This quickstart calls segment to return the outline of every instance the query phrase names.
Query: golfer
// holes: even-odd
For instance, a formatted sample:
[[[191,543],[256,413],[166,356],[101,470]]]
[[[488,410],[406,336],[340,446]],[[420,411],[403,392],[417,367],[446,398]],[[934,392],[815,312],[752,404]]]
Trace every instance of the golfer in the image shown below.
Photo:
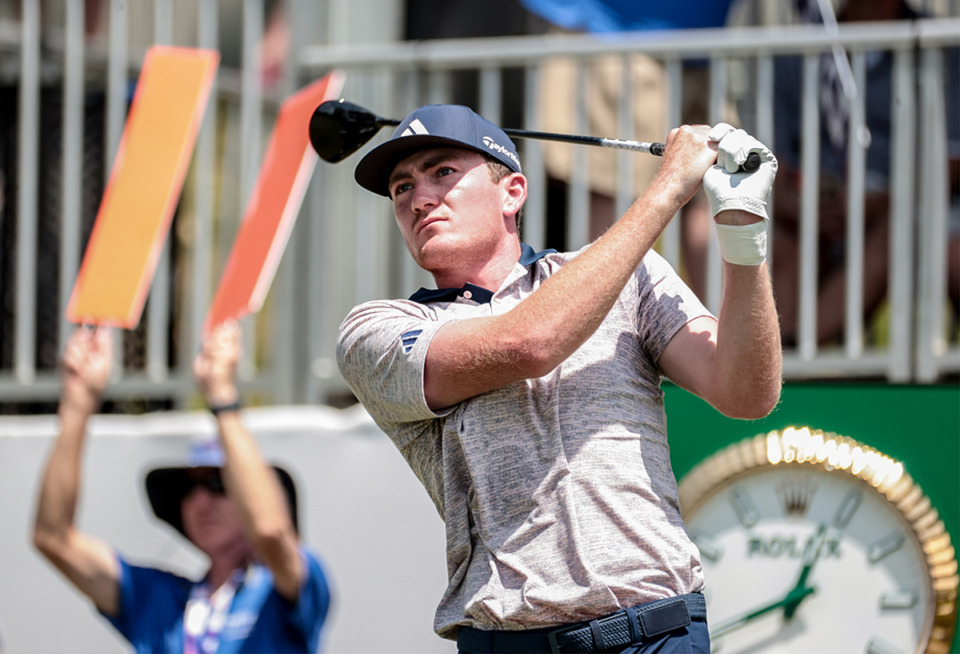
[[[194,364],[196,379],[219,424],[219,439],[196,444],[186,465],[154,469],[146,477],[147,494],[155,514],[182,534],[210,560],[209,571],[195,582],[162,570],[136,565],[104,542],[79,530],[74,523],[80,484],[82,454],[88,420],[97,409],[111,372],[112,337],[109,331],[79,329],[69,338],[63,358],[63,388],[59,411],[61,431],[50,454],[40,491],[33,543],[97,608],[138,652],[177,652],[203,654],[218,652],[316,652],[330,599],[326,577],[315,555],[300,544],[296,527],[296,495],[291,477],[281,469],[271,467],[263,460],[255,441],[243,425],[234,374],[240,351],[239,329],[232,322],[211,332]]]
[[[412,258],[433,276],[438,289],[417,291],[408,300],[370,301],[352,309],[340,328],[337,360],[350,387],[398,448],[427,491],[446,526],[448,584],[437,609],[434,627],[439,636],[457,640],[461,652],[709,652],[700,555],[684,529],[669,454],[661,375],[701,397],[725,415],[746,419],[762,418],[779,402],[782,363],[777,318],[765,257],[766,202],[778,166],[768,147],[731,126],[683,126],[670,132],[661,168],[648,189],[604,235],[578,252],[535,251],[520,241],[517,222],[528,191],[515,146],[502,130],[463,106],[433,105],[419,108],[404,119],[389,140],[367,153],[354,172],[359,185],[392,201],[397,224]],[[702,185],[710,200],[725,259],[723,297],[716,319],[651,247],[673,217]],[[752,151],[762,163],[752,175],[737,170]]]

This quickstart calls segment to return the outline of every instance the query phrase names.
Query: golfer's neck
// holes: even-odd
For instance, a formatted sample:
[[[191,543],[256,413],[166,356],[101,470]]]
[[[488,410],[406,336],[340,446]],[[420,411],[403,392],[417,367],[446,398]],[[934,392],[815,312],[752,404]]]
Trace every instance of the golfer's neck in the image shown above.
[[[519,258],[519,245],[514,249],[508,248],[496,253],[491,257],[485,258],[472,262],[461,259],[454,262],[448,267],[430,270],[438,288],[461,288],[467,283],[487,289],[492,292],[496,292],[513,269]]]

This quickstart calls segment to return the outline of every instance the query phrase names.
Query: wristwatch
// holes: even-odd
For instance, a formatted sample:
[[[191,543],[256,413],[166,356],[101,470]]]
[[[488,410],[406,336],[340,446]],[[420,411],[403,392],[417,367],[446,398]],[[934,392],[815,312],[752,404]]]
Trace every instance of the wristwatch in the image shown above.
[[[852,439],[807,428],[789,428],[741,440],[705,459],[680,480],[680,500],[687,529],[701,555],[713,652],[860,652],[870,654],[949,651],[957,620],[957,561],[949,534],[926,496],[897,460]]]

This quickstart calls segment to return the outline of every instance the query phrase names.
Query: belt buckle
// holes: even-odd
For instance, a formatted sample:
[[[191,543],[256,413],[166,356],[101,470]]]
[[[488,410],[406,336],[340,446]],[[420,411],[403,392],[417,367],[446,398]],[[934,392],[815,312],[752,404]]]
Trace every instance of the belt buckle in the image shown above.
[[[570,632],[577,630],[583,627],[583,625],[577,624],[563,627],[546,633],[549,645],[551,654],[562,654],[559,643],[557,641],[558,637]]]

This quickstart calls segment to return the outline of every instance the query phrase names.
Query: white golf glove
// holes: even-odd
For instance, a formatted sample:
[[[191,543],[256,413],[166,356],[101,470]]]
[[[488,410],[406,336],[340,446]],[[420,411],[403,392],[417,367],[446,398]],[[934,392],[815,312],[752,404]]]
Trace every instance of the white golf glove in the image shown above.
[[[728,210],[742,210],[768,219],[766,206],[778,167],[778,162],[769,148],[743,130],[737,129],[726,123],[719,123],[710,131],[709,138],[718,143],[717,163],[706,172],[703,178],[703,186],[708,197],[712,215]],[[752,151],[760,156],[760,167],[751,173],[738,170]]]
[[[710,205],[712,217],[726,210],[742,210],[759,216],[765,219],[749,225],[729,225],[716,223],[721,255],[725,261],[739,265],[757,266],[765,261],[767,249],[766,223],[769,218],[766,207],[779,164],[769,148],[743,130],[734,128],[727,123],[719,123],[710,131],[709,138],[718,143],[717,163],[706,172],[702,181]],[[757,153],[760,159],[759,168],[752,172],[741,171],[740,167],[744,164],[751,153]]]

